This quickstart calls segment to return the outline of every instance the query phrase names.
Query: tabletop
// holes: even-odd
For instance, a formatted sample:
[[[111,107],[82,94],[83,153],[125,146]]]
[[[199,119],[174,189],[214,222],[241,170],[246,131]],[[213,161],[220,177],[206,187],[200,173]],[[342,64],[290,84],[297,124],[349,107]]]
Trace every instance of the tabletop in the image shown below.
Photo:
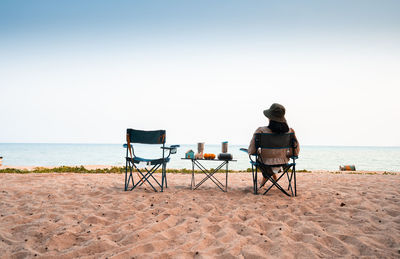
[[[236,160],[231,159],[233,160],[227,160],[223,159],[225,160],[215,159],[200,159],[184,158],[180,158],[183,160],[193,160],[208,161],[232,161],[234,162],[238,161]]]

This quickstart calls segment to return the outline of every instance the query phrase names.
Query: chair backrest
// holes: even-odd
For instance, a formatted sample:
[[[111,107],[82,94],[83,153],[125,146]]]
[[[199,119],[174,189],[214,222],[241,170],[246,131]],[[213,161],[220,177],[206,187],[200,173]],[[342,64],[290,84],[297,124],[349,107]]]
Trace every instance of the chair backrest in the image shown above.
[[[164,130],[147,131],[131,129],[127,129],[127,136],[129,137],[130,143],[154,144],[165,144],[166,138],[166,131]]]
[[[258,150],[258,148],[265,149],[284,149],[295,148],[296,144],[294,133],[283,133],[279,134],[275,133],[256,133],[255,136],[255,145]]]

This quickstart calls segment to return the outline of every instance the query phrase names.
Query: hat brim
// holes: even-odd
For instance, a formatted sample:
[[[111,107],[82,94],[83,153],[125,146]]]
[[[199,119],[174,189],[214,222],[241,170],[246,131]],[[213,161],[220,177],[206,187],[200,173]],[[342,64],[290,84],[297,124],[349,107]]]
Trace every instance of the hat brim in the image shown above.
[[[282,117],[277,117],[273,115],[272,116],[271,110],[267,109],[268,110],[264,110],[263,112],[265,116],[271,120],[273,120],[279,122],[285,123],[287,122],[284,116]]]

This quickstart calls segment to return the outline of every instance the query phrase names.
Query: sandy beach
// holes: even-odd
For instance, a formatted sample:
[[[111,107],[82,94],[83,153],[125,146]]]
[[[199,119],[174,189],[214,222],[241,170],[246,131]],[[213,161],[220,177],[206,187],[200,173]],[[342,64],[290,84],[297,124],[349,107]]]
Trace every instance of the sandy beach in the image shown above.
[[[367,173],[363,174],[341,174],[314,172],[310,173],[298,173],[298,196],[294,198],[286,197],[273,188],[266,196],[251,194],[251,173],[233,173],[229,175],[229,189],[227,193],[222,192],[210,181],[196,191],[189,190],[190,174],[168,174],[169,189],[162,193],[156,193],[143,186],[131,192],[123,192],[124,174],[0,174],[0,258],[190,258],[321,258],[353,257],[400,258],[400,174]]]

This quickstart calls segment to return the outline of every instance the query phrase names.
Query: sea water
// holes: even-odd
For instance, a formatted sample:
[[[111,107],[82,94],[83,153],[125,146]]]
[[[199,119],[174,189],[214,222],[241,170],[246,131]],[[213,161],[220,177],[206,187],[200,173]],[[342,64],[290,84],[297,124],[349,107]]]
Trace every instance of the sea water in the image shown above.
[[[120,144],[46,144],[0,143],[0,154],[3,158],[3,165],[12,166],[60,166],[65,165],[69,166],[84,165],[102,165],[125,166],[126,149]],[[297,161],[297,169],[316,170],[338,170],[340,165],[355,165],[357,170],[382,171],[400,171],[400,147],[352,147],[330,146],[301,146],[299,158]],[[250,167],[248,155],[238,149],[243,147],[247,148],[247,145],[229,145],[228,150],[236,161],[229,164],[229,168],[235,170],[245,170]],[[167,167],[179,169],[184,168],[191,168],[191,163],[187,160],[182,160],[186,151],[191,149],[196,152],[197,148],[197,144],[189,145],[180,145],[177,154],[171,155],[171,160]],[[142,145],[138,144],[134,150],[136,155],[147,158],[159,158],[162,152],[159,146],[147,145]],[[217,145],[205,144],[205,153],[213,153],[217,155],[221,152],[221,145]],[[208,167],[214,168],[218,166],[218,161],[206,161]]]

